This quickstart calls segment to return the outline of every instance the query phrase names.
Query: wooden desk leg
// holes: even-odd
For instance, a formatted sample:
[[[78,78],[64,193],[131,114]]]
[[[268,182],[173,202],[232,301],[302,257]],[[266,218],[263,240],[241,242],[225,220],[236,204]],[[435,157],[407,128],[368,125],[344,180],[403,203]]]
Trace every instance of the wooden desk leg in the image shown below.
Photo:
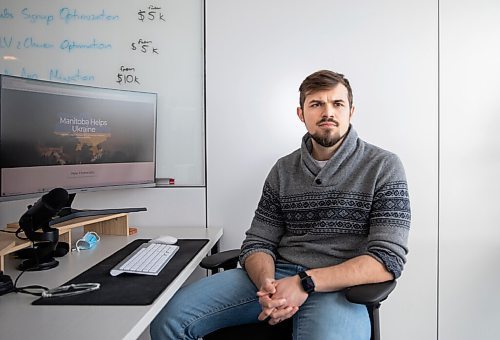
[[[67,242],[70,246],[71,248],[72,242],[72,230],[70,229],[69,229],[62,231],[60,230],[59,238],[59,242]]]
[[[11,241],[9,240],[3,241],[4,240],[0,241],[0,271],[4,271],[5,267],[5,256],[10,253],[15,245],[15,241]]]

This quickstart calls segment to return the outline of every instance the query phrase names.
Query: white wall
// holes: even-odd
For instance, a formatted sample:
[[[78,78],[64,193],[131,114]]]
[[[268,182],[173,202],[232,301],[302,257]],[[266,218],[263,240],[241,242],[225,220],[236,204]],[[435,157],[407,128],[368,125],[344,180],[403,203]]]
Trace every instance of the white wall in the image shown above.
[[[300,1],[281,0],[266,1],[211,0],[206,3],[207,113],[207,163],[208,219],[209,225],[224,227],[223,248],[239,247],[257,205],[265,177],[276,160],[300,146],[300,139],[305,130],[294,113],[298,102],[298,86],[305,76],[318,69],[329,68],[346,74],[353,85],[356,110],[354,125],[363,139],[395,152],[402,158],[406,168],[410,189],[413,216],[408,263],[396,290],[384,305],[382,316],[382,339],[431,339],[436,337],[437,263],[437,122],[438,113],[437,68],[437,1],[403,1],[394,0],[345,2],[328,0]]]
[[[500,318],[500,274],[498,261],[500,257],[500,214],[498,194],[500,190],[500,134],[497,129],[500,124],[500,99],[499,90],[500,68],[500,46],[498,42],[500,35],[500,2],[484,0],[440,0],[440,199],[439,300],[439,339],[465,340],[470,339],[492,340],[499,338],[498,325]]]

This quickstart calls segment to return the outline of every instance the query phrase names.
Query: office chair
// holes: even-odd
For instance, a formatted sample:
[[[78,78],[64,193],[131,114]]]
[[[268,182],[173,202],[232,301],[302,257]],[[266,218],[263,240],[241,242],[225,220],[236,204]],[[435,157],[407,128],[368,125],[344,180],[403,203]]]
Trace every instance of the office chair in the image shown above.
[[[272,326],[265,322],[224,328],[211,333],[203,337],[203,340],[266,340],[288,340],[292,339],[292,317],[276,325]],[[382,303],[394,289],[396,285],[396,280],[373,284],[367,284],[350,287],[345,290],[345,294],[348,301],[359,304],[364,304],[367,308],[369,314],[371,326],[371,336],[370,340],[380,340],[379,309]],[[210,270],[215,273],[237,267],[240,249],[220,252],[210,256],[205,257],[200,264],[201,267]]]

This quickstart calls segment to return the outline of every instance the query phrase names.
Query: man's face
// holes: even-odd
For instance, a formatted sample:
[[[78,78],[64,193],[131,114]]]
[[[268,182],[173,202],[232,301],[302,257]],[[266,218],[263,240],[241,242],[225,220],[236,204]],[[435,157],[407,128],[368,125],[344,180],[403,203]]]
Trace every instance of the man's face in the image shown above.
[[[326,148],[331,147],[338,143],[347,132],[349,128],[350,122],[354,109],[349,107],[348,94],[347,88],[343,84],[339,84],[331,89],[314,92],[306,96],[303,109],[298,108],[297,113],[299,117],[304,123],[309,133],[315,142]]]

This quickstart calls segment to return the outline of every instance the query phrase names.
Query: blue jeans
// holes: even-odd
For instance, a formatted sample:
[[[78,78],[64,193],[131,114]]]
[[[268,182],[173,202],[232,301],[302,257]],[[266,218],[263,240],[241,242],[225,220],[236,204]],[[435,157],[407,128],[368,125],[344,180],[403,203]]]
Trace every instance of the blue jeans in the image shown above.
[[[197,339],[215,330],[230,326],[260,322],[257,318],[261,310],[256,294],[257,289],[243,269],[233,269],[204,278],[180,289],[151,323],[150,332],[152,339],[177,340]],[[324,340],[368,340],[370,336],[370,322],[366,306],[348,302],[342,292],[316,293],[311,294],[293,317],[293,340]],[[276,267],[276,279],[295,275],[306,268],[291,264],[277,262]]]

